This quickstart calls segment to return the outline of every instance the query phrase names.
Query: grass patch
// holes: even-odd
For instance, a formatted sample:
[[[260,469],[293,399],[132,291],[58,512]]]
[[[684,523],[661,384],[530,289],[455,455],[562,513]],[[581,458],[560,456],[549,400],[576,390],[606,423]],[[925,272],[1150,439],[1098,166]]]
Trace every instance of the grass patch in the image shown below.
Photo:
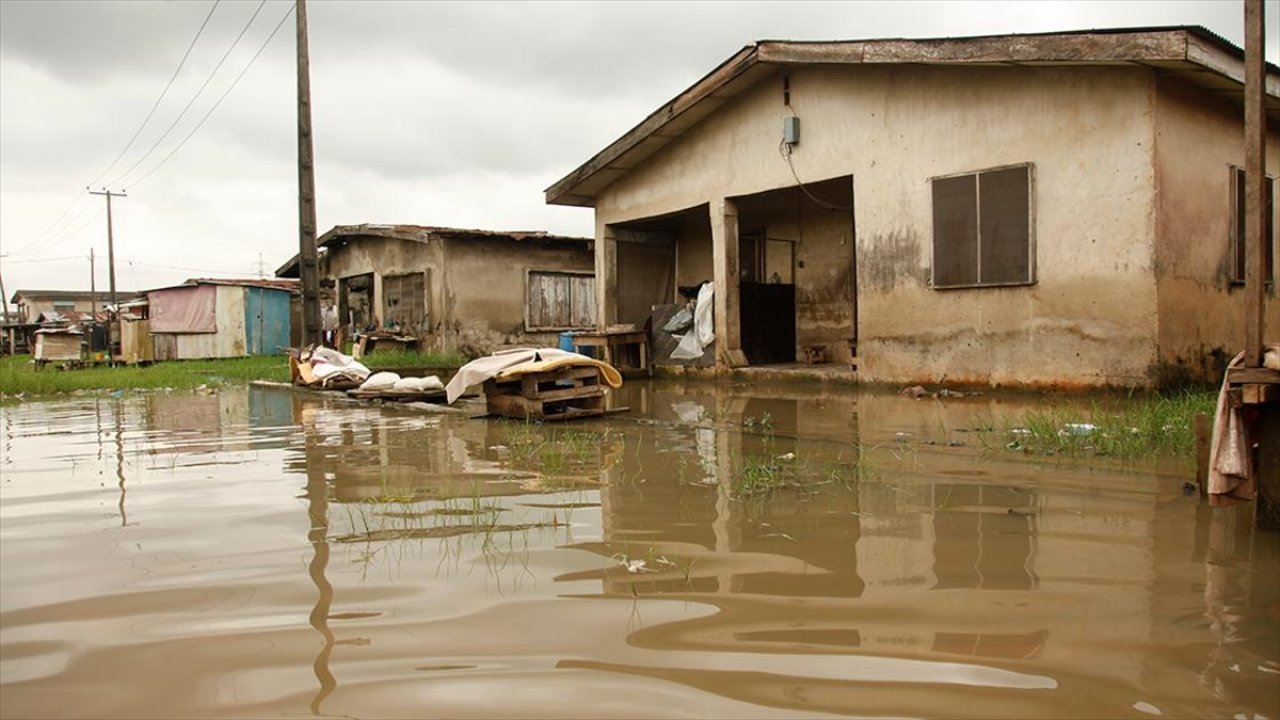
[[[1087,406],[1069,406],[1030,411],[999,428],[991,417],[975,417],[975,428],[988,446],[1002,445],[1011,450],[1047,455],[1092,455],[1131,459],[1163,455],[1187,456],[1195,454],[1194,417],[1198,414],[1213,414],[1217,400],[1215,392],[1185,391],[1173,394],[1095,401]]]
[[[437,352],[420,352],[396,350],[397,351],[378,351],[366,355],[359,360],[371,369],[396,367],[456,368],[466,364],[467,360],[465,356],[455,351]]]
[[[290,380],[286,355],[255,356],[243,358],[207,360],[167,361],[145,366],[99,366],[70,370],[60,370],[50,365],[37,371],[29,355],[0,357],[0,397],[16,396],[35,397],[81,392],[147,389],[188,389],[256,379],[286,382]]]

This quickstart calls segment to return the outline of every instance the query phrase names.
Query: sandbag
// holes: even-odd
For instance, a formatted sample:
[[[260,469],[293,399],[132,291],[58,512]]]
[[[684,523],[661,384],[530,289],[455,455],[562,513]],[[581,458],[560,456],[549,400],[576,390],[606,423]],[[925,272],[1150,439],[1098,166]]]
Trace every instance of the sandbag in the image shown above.
[[[361,390],[375,390],[390,389],[394,387],[395,383],[401,379],[397,373],[385,371],[381,371],[373,374],[368,377],[360,387]]]

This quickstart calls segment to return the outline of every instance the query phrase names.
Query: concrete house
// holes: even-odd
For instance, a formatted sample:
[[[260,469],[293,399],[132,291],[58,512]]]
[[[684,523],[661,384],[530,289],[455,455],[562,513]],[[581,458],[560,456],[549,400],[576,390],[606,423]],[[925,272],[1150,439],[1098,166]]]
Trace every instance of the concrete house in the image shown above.
[[[153,358],[147,358],[145,342],[127,347],[124,354],[132,360],[171,360],[239,357],[251,355],[284,353],[290,344],[290,298],[297,290],[297,281],[264,279],[215,279],[201,278],[188,280],[181,285],[147,291],[147,310],[144,319],[130,319],[128,336],[137,338],[149,334]]]
[[[1199,26],[949,39],[828,42],[762,41],[744,48],[545,191],[547,203],[595,208],[598,323],[641,322],[654,304],[676,302],[675,288],[715,280],[715,359],[721,367],[796,362],[812,347],[836,362],[856,362],[860,380],[878,382],[967,382],[1002,385],[1147,386],[1190,379],[1208,380],[1244,344],[1243,249],[1243,52]],[[1280,169],[1280,68],[1268,64],[1266,76],[1267,167]],[[1266,336],[1280,335],[1280,305],[1273,282],[1266,300]],[[1275,254],[1274,182],[1267,243]]]
[[[503,345],[556,345],[558,331],[594,327],[597,314],[592,241],[587,238],[557,236],[542,232],[509,232],[421,226],[361,224],[335,227],[318,238],[320,277],[335,305],[346,335],[371,327],[398,327],[401,333],[419,337],[422,349],[457,350],[473,355],[486,354]],[[275,272],[280,277],[298,277],[298,260],[296,256]]]

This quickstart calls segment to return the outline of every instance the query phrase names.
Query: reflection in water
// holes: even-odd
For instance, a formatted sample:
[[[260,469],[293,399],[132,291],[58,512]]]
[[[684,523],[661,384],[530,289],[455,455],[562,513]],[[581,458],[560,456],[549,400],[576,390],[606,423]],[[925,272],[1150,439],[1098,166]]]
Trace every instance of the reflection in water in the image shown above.
[[[999,398],[940,403],[835,388],[629,383],[615,400],[633,414],[561,427],[430,415],[258,389],[0,407],[6,472],[0,503],[0,680],[7,716],[49,715],[613,715],[800,716],[806,714],[1001,716],[1274,715],[1280,661],[1280,589],[1277,536],[1253,532],[1245,508],[1214,510],[1180,494],[1181,472],[1116,470],[983,450],[968,426],[1018,408]],[[73,468],[93,462],[116,486]],[[119,510],[104,521],[98,504]]]
[[[335,643],[335,636],[328,624],[335,590],[326,575],[330,554],[328,538],[329,520],[328,501],[329,487],[318,451],[317,438],[314,433],[307,433],[304,440],[308,459],[306,493],[309,529],[306,537],[312,548],[312,558],[308,566],[308,574],[317,591],[316,603],[309,616],[309,622],[321,635],[323,643],[312,667],[320,687],[309,705],[313,715],[320,715],[322,702],[336,689],[337,681],[329,666]],[[307,431],[307,422],[303,420],[303,430]]]

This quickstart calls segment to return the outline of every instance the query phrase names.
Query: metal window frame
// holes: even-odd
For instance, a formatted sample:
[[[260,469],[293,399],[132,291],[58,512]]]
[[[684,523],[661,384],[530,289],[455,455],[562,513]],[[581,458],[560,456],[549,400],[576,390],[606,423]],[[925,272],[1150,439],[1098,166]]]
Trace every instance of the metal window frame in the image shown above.
[[[930,193],[930,208],[932,209],[932,189],[934,181],[971,176],[975,176],[975,197],[977,225],[977,276],[981,278],[982,249],[981,226],[981,174],[1023,168],[1027,171],[1028,262],[1027,280],[1010,282],[988,283],[983,282],[941,285],[937,283],[936,271],[937,239],[936,230],[932,225],[932,213],[930,213],[930,288],[934,290],[952,290],[1019,287],[1026,287],[1038,284],[1037,262],[1038,254],[1037,242],[1036,191],[1037,185],[1034,161],[1023,162],[990,167],[977,170],[936,175],[928,178]]]

